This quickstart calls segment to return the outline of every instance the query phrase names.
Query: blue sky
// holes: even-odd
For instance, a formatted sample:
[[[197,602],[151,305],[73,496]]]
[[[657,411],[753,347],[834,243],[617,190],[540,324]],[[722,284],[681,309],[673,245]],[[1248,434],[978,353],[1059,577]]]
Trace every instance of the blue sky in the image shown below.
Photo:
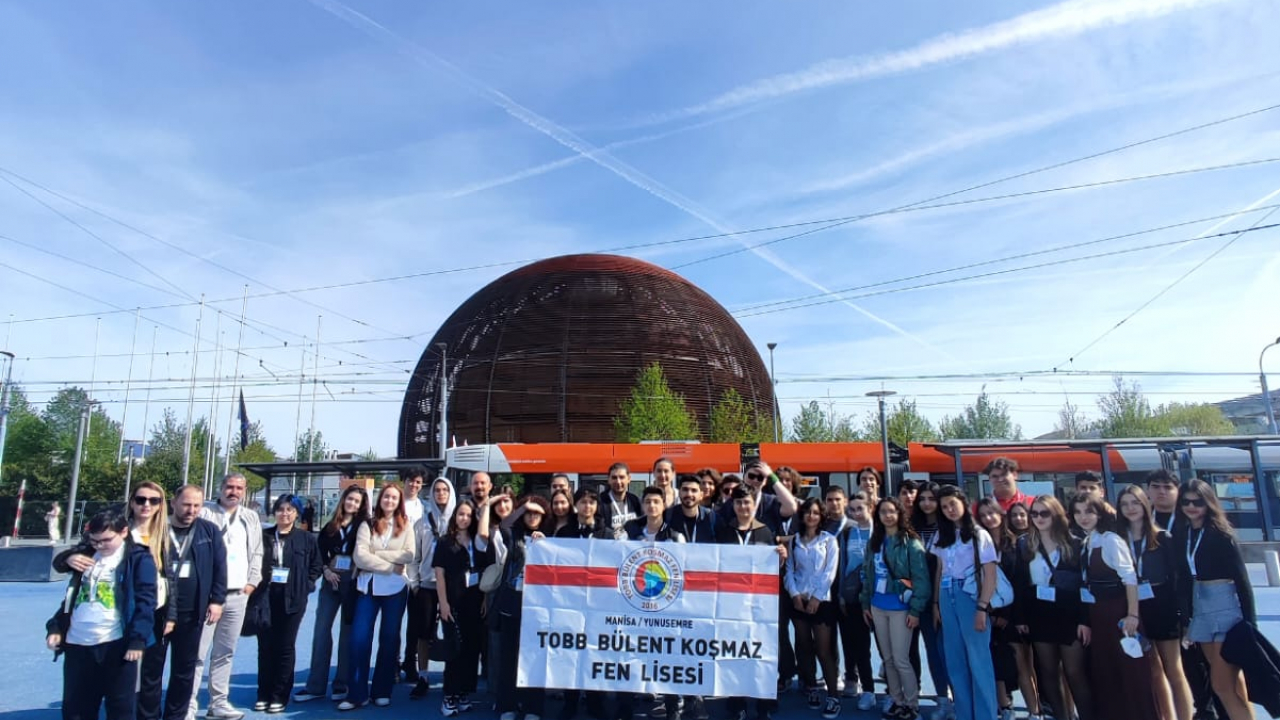
[[[1006,402],[1028,435],[1048,432],[1065,397],[1091,412],[1112,371],[1157,373],[1136,378],[1154,401],[1212,401],[1257,392],[1256,353],[1277,335],[1278,229],[1136,251],[1138,247],[1246,228],[1280,200],[1280,161],[1280,137],[1280,108],[952,196],[950,202],[1248,162],[1242,167],[883,215],[759,248],[746,248],[796,231],[727,235],[747,229],[888,210],[1265,107],[1280,96],[1279,6],[1260,0],[1144,0],[959,3],[433,3],[292,0],[269,3],[10,3],[0,7],[0,64],[15,71],[0,75],[0,336],[19,357],[13,372],[37,402],[65,383],[89,384],[117,418],[124,414],[125,380],[134,377],[126,425],[130,436],[141,435],[146,377],[152,373],[150,423],[166,404],[185,414],[198,297],[207,296],[196,415],[207,414],[217,376],[224,428],[233,353],[214,353],[214,337],[234,348],[244,285],[251,294],[241,367],[249,409],[281,452],[311,417],[309,385],[297,403],[302,346],[321,335],[316,423],[336,449],[392,453],[405,376],[439,323],[467,296],[525,259],[646,244],[630,253],[682,273],[734,311],[762,352],[773,341],[785,416],[812,398],[859,417],[872,406],[862,394],[883,385],[913,399],[934,419],[961,409],[982,388]],[[851,292],[825,304],[757,306],[992,261],[978,268]],[[498,263],[509,265],[303,293],[259,294]],[[1018,260],[1000,259],[1210,217],[1218,219]],[[1053,367],[1097,374],[1042,378]],[[654,243],[713,234],[724,237],[673,244]],[[1164,292],[1116,330],[1103,333]],[[159,354],[150,369],[153,327]]]

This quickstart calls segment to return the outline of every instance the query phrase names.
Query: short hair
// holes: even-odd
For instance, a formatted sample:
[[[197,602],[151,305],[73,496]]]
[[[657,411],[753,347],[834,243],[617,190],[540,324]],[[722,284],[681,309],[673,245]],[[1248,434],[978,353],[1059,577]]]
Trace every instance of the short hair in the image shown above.
[[[1073,484],[1078,485],[1082,482],[1094,482],[1100,484],[1104,483],[1102,477],[1098,472],[1091,470],[1086,470],[1076,473]]]
[[[423,478],[424,482],[427,475],[427,471],[425,467],[421,465],[415,465],[402,470],[401,475],[402,480],[406,483],[415,478]]]
[[[754,500],[754,496],[747,490],[740,486],[733,489],[730,496],[732,500],[744,499],[745,498]]]
[[[864,491],[859,490],[849,493],[847,497],[849,502],[851,503],[855,501],[869,502],[870,498]]]
[[[838,485],[830,485],[823,491],[823,498],[825,499],[833,495],[845,495],[847,498],[847,494],[844,488]]]
[[[204,491],[202,486],[193,484],[185,484],[177,488],[173,495],[174,498],[179,497],[188,492],[195,492],[199,494],[203,497]]]
[[[1170,484],[1176,486],[1180,485],[1180,481],[1173,473],[1166,469],[1161,468],[1150,472],[1145,476],[1144,481],[1148,486],[1155,483]]]
[[[663,489],[654,485],[649,485],[644,488],[642,495],[642,499],[652,495],[656,495],[662,499],[665,506],[666,502],[666,497]]]
[[[1018,462],[1011,458],[1005,456],[1001,456],[995,458],[988,463],[984,469],[983,473],[988,475],[994,470],[999,470],[1016,473],[1020,471]]]
[[[129,521],[122,507],[111,506],[95,514],[89,521],[86,528],[86,534],[97,534],[109,530],[126,536],[126,540],[128,540]]]
[[[247,481],[245,477],[242,473],[238,472],[233,472],[225,475],[220,486],[225,487],[228,482],[233,479],[237,478],[245,482],[247,487]]]
[[[573,502],[575,505],[585,499],[598,503],[599,499],[599,495],[596,491],[586,487],[581,487],[573,494]]]
[[[718,485],[720,486],[731,483],[740,485],[742,483],[742,479],[737,473],[727,473],[722,478]]]
[[[609,467],[608,472],[609,476],[613,474],[615,470],[622,470],[629,475],[630,471],[629,467],[626,463],[622,462],[615,462]]]
[[[919,492],[920,484],[911,479],[903,479],[899,485],[898,492],[900,493],[904,490],[909,490],[915,492]]]
[[[278,496],[272,506],[272,514],[276,512],[283,506],[287,504],[293,506],[300,515],[303,511],[303,499],[296,495],[286,493]]]
[[[695,474],[699,477],[704,478],[710,477],[716,486],[719,486],[723,478],[722,474],[714,468],[710,467],[705,467],[698,470]]]
[[[678,488],[682,487],[687,484],[695,484],[701,491],[703,483],[701,479],[697,475],[689,474],[683,474],[678,476],[676,484]]]

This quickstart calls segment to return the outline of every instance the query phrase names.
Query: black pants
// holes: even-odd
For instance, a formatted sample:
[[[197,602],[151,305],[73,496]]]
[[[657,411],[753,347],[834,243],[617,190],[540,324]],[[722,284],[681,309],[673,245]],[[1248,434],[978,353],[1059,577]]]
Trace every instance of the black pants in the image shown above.
[[[293,688],[296,656],[296,641],[300,625],[305,613],[305,604],[295,613],[286,613],[282,585],[273,584],[270,589],[271,627],[258,637],[258,683],[257,698],[259,702],[287,705]]]
[[[778,645],[779,649],[778,674],[780,682],[788,682],[797,674],[797,668],[795,652],[791,640],[790,626],[793,612],[792,599],[785,591],[781,591],[779,601]]]
[[[1193,645],[1182,649],[1182,661],[1184,672],[1192,693],[1196,714],[1212,714],[1216,713],[1218,718],[1227,718],[1227,713],[1212,688],[1208,663],[1199,645]]]
[[[496,710],[499,714],[517,711],[517,703],[522,713],[543,716],[545,706],[545,690],[541,688],[516,688],[516,680],[519,652],[520,628],[520,616],[504,616],[500,620],[500,655],[496,688],[494,692],[496,696]]]
[[[155,611],[154,644],[145,649],[140,667],[140,678],[136,701],[136,720],[160,720],[162,707],[163,678],[169,644],[164,632],[168,608],[159,608]]]
[[[201,637],[205,624],[203,615],[198,615],[193,611],[179,612],[174,631],[166,638],[169,649],[169,682],[164,701],[164,720],[184,720],[188,712],[192,693]]]
[[[134,720],[136,695],[139,677],[139,663],[123,660],[127,649],[126,642],[122,639],[94,646],[66,645],[62,705],[63,720],[98,720],[101,708],[105,705],[106,720]]]
[[[470,587],[459,593],[450,608],[461,639],[461,645],[455,657],[447,662],[444,674],[443,691],[445,695],[467,695],[475,692],[477,684],[477,670],[481,647],[487,641],[487,628],[481,614],[481,607],[483,596],[478,587]],[[427,591],[419,590],[420,595]]]
[[[865,622],[860,606],[852,606],[841,611],[838,626],[841,646],[844,657],[844,676],[846,688],[853,688],[860,683],[863,692],[875,693],[875,677],[872,671],[871,654],[871,644],[872,636],[871,629]]]
[[[419,666],[417,654],[419,640],[426,636],[425,620],[426,610],[423,604],[422,590],[418,588],[412,588],[408,599],[406,615],[406,626],[404,640],[405,653],[401,668],[412,676],[416,676],[420,669],[425,672],[430,658],[422,658]]]

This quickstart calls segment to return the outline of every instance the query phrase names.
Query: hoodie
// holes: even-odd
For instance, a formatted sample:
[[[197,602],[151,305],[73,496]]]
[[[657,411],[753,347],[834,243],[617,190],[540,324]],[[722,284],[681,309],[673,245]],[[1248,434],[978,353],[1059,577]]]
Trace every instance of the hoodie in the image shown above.
[[[457,494],[451,482],[443,477],[438,477],[432,483],[423,504],[425,509],[423,515],[414,525],[416,544],[415,561],[409,570],[409,578],[411,587],[435,589],[436,581],[432,565],[437,539],[447,534],[449,521],[452,517],[457,505]],[[448,499],[442,511],[435,501],[435,490],[437,485],[443,485],[448,490]]]

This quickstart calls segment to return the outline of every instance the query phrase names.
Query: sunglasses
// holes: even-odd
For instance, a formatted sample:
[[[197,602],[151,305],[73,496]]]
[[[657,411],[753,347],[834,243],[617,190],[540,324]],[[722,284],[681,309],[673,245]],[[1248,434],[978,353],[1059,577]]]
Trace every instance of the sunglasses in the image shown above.
[[[161,505],[163,501],[162,498],[156,497],[135,496],[132,500],[133,504],[140,507],[148,505],[155,506]]]
[[[1029,510],[1028,513],[1029,517],[1036,519],[1047,519],[1052,517],[1052,512],[1047,510]]]
[[[761,473],[757,472],[746,473],[746,478],[752,480],[763,480],[765,476]]]
[[[1207,504],[1204,499],[1196,498],[1183,498],[1178,502],[1181,506],[1185,507],[1189,506],[1199,508],[1206,508]]]

